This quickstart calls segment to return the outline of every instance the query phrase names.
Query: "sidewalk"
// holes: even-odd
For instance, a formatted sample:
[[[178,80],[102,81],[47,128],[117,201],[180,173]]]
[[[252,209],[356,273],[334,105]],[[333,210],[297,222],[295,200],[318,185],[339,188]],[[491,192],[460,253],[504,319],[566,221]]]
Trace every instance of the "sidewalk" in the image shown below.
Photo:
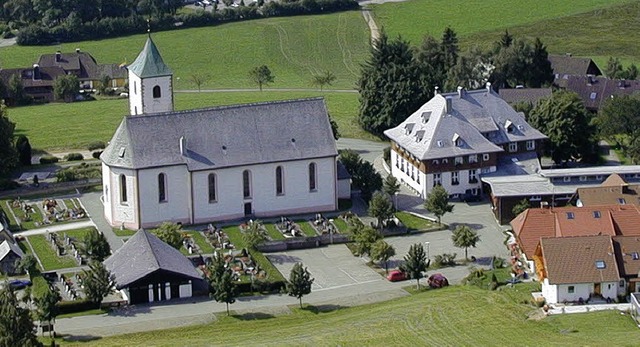
[[[46,227],[35,229],[33,229],[21,232],[14,233],[15,236],[22,236],[26,237],[34,235],[43,234],[50,232],[58,232],[63,231],[83,228],[90,227],[95,227],[94,223],[90,219],[85,221],[76,222],[70,223],[50,225]]]

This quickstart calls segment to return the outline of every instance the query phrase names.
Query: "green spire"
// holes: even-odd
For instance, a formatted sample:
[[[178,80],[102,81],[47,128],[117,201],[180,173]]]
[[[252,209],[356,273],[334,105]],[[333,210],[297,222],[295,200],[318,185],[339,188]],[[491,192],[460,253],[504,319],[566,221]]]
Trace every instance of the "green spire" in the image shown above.
[[[164,62],[156,46],[149,35],[143,49],[133,63],[127,67],[129,70],[141,78],[165,76],[172,75],[172,72]]]

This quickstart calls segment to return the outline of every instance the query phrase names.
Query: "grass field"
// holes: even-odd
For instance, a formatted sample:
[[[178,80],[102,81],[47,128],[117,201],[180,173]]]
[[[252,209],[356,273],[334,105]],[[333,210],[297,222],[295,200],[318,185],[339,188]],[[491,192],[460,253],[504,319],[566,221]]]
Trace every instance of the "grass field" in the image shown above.
[[[306,220],[295,220],[294,222],[300,226],[300,228],[305,235],[305,236],[309,237],[313,237],[318,236],[318,235],[316,231],[310,223]]]
[[[7,109],[9,117],[16,125],[16,135],[27,135],[33,148],[49,151],[69,149],[84,149],[91,141],[109,141],[122,119],[128,112],[126,99],[117,99],[65,104],[57,103]],[[326,100],[328,111],[338,124],[342,136],[359,138],[374,139],[371,135],[366,134],[357,124],[358,102],[358,93],[318,92],[259,92],[176,93],[175,98],[175,110],[180,110],[225,105],[323,96]]]
[[[34,235],[28,237],[28,241],[32,246],[37,256],[40,260],[43,266],[45,271],[55,270],[65,268],[69,268],[78,266],[76,261],[72,257],[66,256],[59,257],[50,245],[44,235]]]
[[[433,222],[430,220],[416,216],[412,214],[405,212],[396,212],[395,215],[408,229],[413,230],[423,230],[430,229],[438,227],[437,223]]]
[[[262,320],[242,321],[241,316],[221,317],[212,324],[112,337],[77,345],[90,345],[111,346],[152,344],[156,346],[188,345],[193,346],[215,345],[234,346],[292,346],[309,345],[332,346],[511,346],[519,345],[532,346],[554,345],[559,346],[597,345],[633,346],[640,338],[640,332],[628,315],[621,315],[616,311],[556,316],[539,321],[526,320],[526,315],[534,309],[520,302],[529,300],[531,286],[519,285],[515,287],[492,292],[472,287],[455,286],[433,291],[427,291],[392,301],[324,312],[321,307],[301,310],[292,306],[292,314]]]
[[[269,236],[273,241],[284,240],[285,238],[283,234],[278,230],[274,223],[265,223],[264,226]]]
[[[274,88],[309,88],[312,73],[324,70],[332,71],[337,77],[333,88],[353,88],[355,78],[359,72],[359,63],[365,59],[368,47],[369,33],[359,10],[332,14],[256,20],[233,23],[212,27],[195,28],[154,33],[153,38],[165,62],[174,71],[175,89],[197,89],[191,78],[194,74],[211,76],[203,88],[256,88],[248,79],[248,73],[251,68],[265,64],[269,67],[275,77]],[[72,52],[77,48],[92,54],[99,63],[132,63],[144,45],[146,34],[126,37],[49,46],[32,47],[14,46],[0,48],[0,65],[4,68],[31,66],[42,53],[54,53],[57,48],[64,52]]]

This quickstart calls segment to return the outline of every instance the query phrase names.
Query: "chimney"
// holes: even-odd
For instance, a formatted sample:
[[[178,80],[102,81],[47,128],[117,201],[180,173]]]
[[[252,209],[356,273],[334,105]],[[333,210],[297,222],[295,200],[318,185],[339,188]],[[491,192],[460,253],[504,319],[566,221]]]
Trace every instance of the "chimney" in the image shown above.
[[[179,142],[180,149],[180,153],[182,156],[186,156],[186,138],[183,136],[181,136],[180,139],[180,144]]]
[[[41,75],[39,65],[37,64],[33,64],[33,72],[32,76],[33,80],[39,80],[41,79]]]
[[[450,114],[452,111],[452,98],[449,96],[447,96],[446,99],[446,105],[445,110],[446,114]]]
[[[487,82],[486,85],[487,93],[490,94],[492,93],[491,82]]]
[[[62,55],[60,51],[57,51],[55,54],[55,62],[60,62],[61,60],[61,55]]]
[[[464,88],[462,86],[458,86],[457,89],[457,93],[458,91],[459,98],[462,98],[464,94]]]
[[[76,53],[80,53],[81,52],[80,48],[77,48],[75,49]]]
[[[439,87],[437,86],[435,86],[434,96],[438,95],[439,93]]]

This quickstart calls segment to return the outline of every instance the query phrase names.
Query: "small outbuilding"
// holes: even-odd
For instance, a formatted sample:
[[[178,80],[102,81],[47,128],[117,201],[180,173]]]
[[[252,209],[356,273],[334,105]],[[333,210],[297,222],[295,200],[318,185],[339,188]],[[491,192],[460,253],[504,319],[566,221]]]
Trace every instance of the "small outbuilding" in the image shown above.
[[[141,229],[132,236],[124,245],[105,261],[105,266],[116,277],[116,288],[130,304],[164,301],[176,298],[187,298],[192,296],[194,292],[206,287],[206,283],[201,275],[196,269],[188,258],[150,232]]]
[[[0,272],[4,274],[11,275],[16,274],[16,262],[24,257],[24,254],[18,245],[9,241],[10,240],[5,240],[0,243]]]

